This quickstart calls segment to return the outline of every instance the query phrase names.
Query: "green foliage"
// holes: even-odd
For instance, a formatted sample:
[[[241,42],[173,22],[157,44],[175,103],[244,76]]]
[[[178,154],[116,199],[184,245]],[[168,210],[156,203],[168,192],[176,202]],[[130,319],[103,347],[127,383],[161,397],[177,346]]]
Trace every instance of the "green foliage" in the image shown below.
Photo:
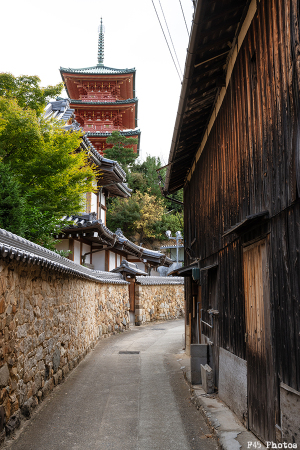
[[[123,169],[127,172],[130,165],[132,165],[138,156],[136,152],[135,154],[132,146],[138,143],[138,138],[127,138],[118,131],[113,131],[111,135],[107,138],[106,142],[113,145],[113,147],[109,148],[104,151],[104,156],[109,159],[115,160],[120,163]]]
[[[139,233],[139,239],[141,243],[146,238],[148,242],[155,239],[160,240],[166,240],[165,230],[170,230],[175,236],[175,232],[179,230],[183,235],[183,206],[163,197],[160,187],[160,182],[159,175],[165,177],[165,168],[157,174],[157,169],[161,168],[161,163],[160,159],[153,156],[147,155],[146,161],[140,163],[135,161],[130,168],[127,175],[128,185],[133,191],[132,197],[126,200],[122,199],[114,199],[110,204],[107,213],[108,227],[114,230],[119,226],[126,236],[132,239],[136,233]],[[181,202],[183,201],[183,190],[169,196]],[[148,218],[151,217],[153,212],[153,221],[148,224]],[[151,197],[151,203],[147,203],[147,196]]]
[[[25,201],[21,193],[21,189],[16,179],[11,173],[9,165],[4,165],[0,159],[0,227],[19,235],[24,235],[24,213]]]
[[[110,206],[107,218],[108,227],[113,230],[119,227],[127,237],[134,238],[135,233],[139,233],[141,243],[144,238],[155,238],[154,228],[157,222],[159,222],[163,214],[163,207],[162,200],[158,199],[150,194],[149,192],[143,193],[136,191],[129,199],[114,199]]]
[[[66,132],[58,124],[47,122],[37,118],[35,111],[22,109],[14,100],[7,100],[0,97],[0,127],[2,123],[0,134],[0,156],[4,164],[9,164],[12,172],[18,181],[22,189],[26,193],[29,205],[38,207],[43,211],[48,211],[57,218],[63,215],[79,212],[82,208],[83,194],[92,191],[95,174],[93,168],[88,163],[85,153],[76,151],[80,144],[81,138],[81,132]]]
[[[63,86],[63,82],[55,86],[48,86],[44,88],[39,86],[40,80],[37,76],[25,76],[15,77],[9,73],[0,73],[0,97],[3,97],[7,99],[15,99],[18,105],[22,108],[29,108],[35,111],[39,115],[42,113],[49,99],[54,98],[61,93]]]
[[[53,234],[58,234],[67,224],[63,221],[58,218],[54,217],[51,213],[47,211],[43,212],[38,208],[34,206],[29,206],[27,203],[25,211],[24,229],[23,236],[24,237],[29,240],[47,248],[53,251],[56,251],[55,245],[59,242],[53,236]],[[57,251],[62,256],[67,256],[65,252]]]
[[[0,159],[0,227],[32,241],[49,249],[55,251],[55,245],[58,241],[53,238],[53,233],[58,233],[66,224],[60,220],[54,217],[48,212],[43,212],[38,208],[34,206],[30,206],[26,194],[24,194],[16,177],[13,175],[9,165],[5,165]]]
[[[183,236],[183,214],[181,213],[172,214],[166,213],[168,214],[163,214],[161,221],[157,222],[154,229],[156,239],[161,240],[163,240],[162,241],[167,239],[165,233],[167,230],[171,230],[173,237],[177,231],[181,231],[181,232]]]
[[[93,191],[96,178],[95,166],[91,165],[84,153],[78,151],[82,137],[80,132],[70,132],[63,130],[60,124],[44,120],[41,114],[49,96],[55,96],[60,92],[62,85],[44,88],[38,87],[39,79],[35,77],[23,77],[15,78],[9,74],[0,74],[0,143],[0,226],[8,230],[55,251],[55,240],[52,236],[66,225],[59,219],[66,214],[75,214],[82,211],[85,193]]]
[[[132,196],[126,199],[120,198],[114,198],[108,207],[107,216],[107,224],[108,228],[115,231],[117,228],[121,228],[122,231],[127,238],[133,238],[136,231],[134,227],[134,222],[140,218],[140,208],[138,203],[136,202],[134,194]]]
[[[153,156],[148,155],[145,161],[141,163],[136,163],[131,167],[131,171],[128,175],[128,183],[131,189],[138,190],[142,192],[147,192],[150,188],[151,195],[155,195],[159,198],[163,198],[159,185],[159,181],[158,176],[156,170],[161,167],[160,159]],[[140,181],[139,186],[136,182],[136,179]]]

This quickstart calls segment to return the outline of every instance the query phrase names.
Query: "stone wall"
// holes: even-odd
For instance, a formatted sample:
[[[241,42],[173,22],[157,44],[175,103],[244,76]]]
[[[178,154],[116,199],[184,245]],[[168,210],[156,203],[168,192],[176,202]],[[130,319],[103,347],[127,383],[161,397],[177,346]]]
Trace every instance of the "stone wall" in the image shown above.
[[[137,277],[137,281],[135,287],[135,323],[138,325],[148,322],[158,320],[174,319],[184,315],[184,287],[182,278],[174,280],[172,277],[159,277],[155,280],[147,277]]]
[[[0,261],[0,444],[6,434],[18,426],[21,416],[29,417],[31,411],[68,372],[75,367],[100,338],[127,328],[129,319],[128,283],[116,284],[108,282],[104,283],[70,274],[61,273],[56,270],[5,258]]]

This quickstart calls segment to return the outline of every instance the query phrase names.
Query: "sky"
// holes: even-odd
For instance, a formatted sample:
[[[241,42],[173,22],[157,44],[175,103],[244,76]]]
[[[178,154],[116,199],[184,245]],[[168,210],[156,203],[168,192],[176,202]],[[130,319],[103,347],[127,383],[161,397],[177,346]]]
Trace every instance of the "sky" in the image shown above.
[[[53,85],[61,81],[59,67],[82,68],[97,65],[98,37],[98,30],[101,16],[105,30],[104,41],[104,66],[121,69],[136,67],[136,94],[138,98],[138,126],[141,131],[141,159],[145,159],[147,155],[159,157],[164,165],[168,160],[180,93],[182,76],[179,78],[154,9],[152,0],[92,0],[65,2],[61,0],[46,1],[42,0],[15,0],[11,2],[4,2],[1,6],[2,20],[0,30],[0,72],[11,72],[14,76],[25,75],[38,75],[42,86]],[[182,7],[189,32],[191,27],[193,10],[192,0],[153,0],[171,48],[175,62],[177,62],[160,7],[161,3],[182,71],[183,73],[189,38],[181,8]]]

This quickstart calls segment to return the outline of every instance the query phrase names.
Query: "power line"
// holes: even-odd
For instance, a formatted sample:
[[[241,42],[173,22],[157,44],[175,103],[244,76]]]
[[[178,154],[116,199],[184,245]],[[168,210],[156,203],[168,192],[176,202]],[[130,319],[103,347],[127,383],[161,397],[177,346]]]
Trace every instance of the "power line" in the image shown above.
[[[166,42],[171,56],[175,67],[179,77],[179,78],[181,82],[181,78],[177,67],[174,59],[169,45],[164,32],[162,25],[157,12],[155,5],[153,0],[152,1],[152,3],[156,13],[160,26],[164,36]]]
[[[161,1],[159,0],[160,7],[163,15],[164,19],[168,32],[173,48],[178,65],[179,69],[181,73],[181,77],[183,76],[179,61],[177,55],[174,45],[169,29],[164,13],[161,3]]]
[[[179,1],[181,8],[183,16],[187,31],[188,36],[189,36],[189,32],[186,21],[184,13],[181,2],[181,0],[179,0]]]

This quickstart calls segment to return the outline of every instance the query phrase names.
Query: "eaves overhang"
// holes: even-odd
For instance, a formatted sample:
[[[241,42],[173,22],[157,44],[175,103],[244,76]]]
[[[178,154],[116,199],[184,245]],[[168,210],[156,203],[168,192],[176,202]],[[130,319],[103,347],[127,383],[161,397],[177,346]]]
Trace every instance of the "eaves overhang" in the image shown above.
[[[248,10],[250,4],[257,0],[198,0],[194,16],[193,26],[191,31],[185,66],[185,70],[171,145],[164,188],[165,193],[172,193],[183,187],[202,141],[220,91],[226,83],[226,69],[235,46],[238,34]]]
[[[118,230],[115,234],[105,226],[101,220],[95,220],[93,214],[93,213],[80,216],[65,216],[63,219],[70,222],[70,226],[67,226],[62,232],[55,236],[56,239],[77,238],[82,238],[86,241],[103,247],[103,250],[109,249],[113,250],[114,249],[139,258],[142,261],[149,264],[154,267],[162,265],[169,266],[174,262],[164,254],[160,252],[150,250],[135,244],[129,240]]]

